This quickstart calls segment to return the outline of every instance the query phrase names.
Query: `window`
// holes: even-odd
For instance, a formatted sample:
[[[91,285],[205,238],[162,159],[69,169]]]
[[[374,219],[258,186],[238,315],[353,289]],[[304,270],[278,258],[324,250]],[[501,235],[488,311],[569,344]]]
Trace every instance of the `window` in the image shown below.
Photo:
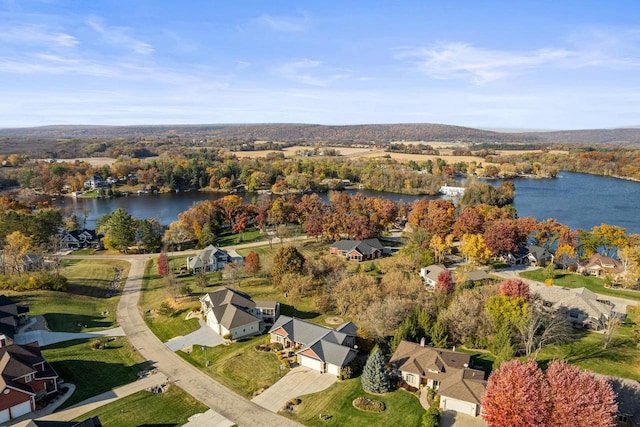
[[[617,421],[621,423],[627,423],[629,420],[629,418],[627,414],[618,414],[617,417]]]
[[[406,375],[405,379],[407,383],[411,384],[415,384],[415,376],[412,374],[406,374]]]
[[[32,375],[31,374],[27,374],[25,377],[25,383],[31,382],[32,378]]]

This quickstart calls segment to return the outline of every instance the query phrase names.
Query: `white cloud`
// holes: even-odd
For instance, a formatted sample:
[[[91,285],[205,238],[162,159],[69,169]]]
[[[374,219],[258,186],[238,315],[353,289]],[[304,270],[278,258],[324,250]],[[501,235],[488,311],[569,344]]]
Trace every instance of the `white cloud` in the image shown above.
[[[621,39],[606,33],[594,33],[594,41],[570,48],[553,48],[547,47],[534,50],[519,52],[483,48],[460,42],[439,43],[427,48],[401,48],[395,58],[411,61],[415,67],[434,79],[464,79],[476,84],[483,84],[542,68],[571,69],[590,67],[627,68],[640,66],[637,56],[630,56],[613,47],[621,47]]]
[[[144,41],[137,39],[131,35],[131,31],[129,28],[121,27],[108,27],[103,24],[99,18],[91,18],[86,20],[87,25],[102,36],[103,39],[108,43],[112,45],[125,48],[130,50],[137,54],[144,55],[151,55],[155,50],[152,45]]]
[[[276,68],[276,73],[290,80],[307,85],[316,86],[327,86],[329,83],[328,79],[323,79],[312,74],[312,71],[317,70],[322,65],[321,61],[307,59],[303,59],[286,63]]]
[[[273,16],[265,14],[252,20],[252,21],[260,26],[276,32],[284,32],[289,33],[304,32],[308,30],[309,24],[308,17],[304,15],[300,17],[291,17]]]
[[[34,25],[24,25],[19,27],[0,29],[0,41],[7,43],[21,45],[43,45],[53,47],[73,47],[79,44],[78,39],[72,35],[50,29],[44,26]]]

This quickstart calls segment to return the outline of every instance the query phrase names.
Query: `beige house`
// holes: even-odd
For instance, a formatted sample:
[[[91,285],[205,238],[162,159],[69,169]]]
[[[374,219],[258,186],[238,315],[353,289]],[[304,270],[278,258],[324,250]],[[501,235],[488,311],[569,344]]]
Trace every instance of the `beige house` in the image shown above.
[[[584,263],[578,266],[578,273],[604,278],[604,277],[608,277],[614,280],[620,280],[624,272],[624,268],[621,262],[613,258],[602,255],[598,253],[595,253]]]
[[[416,388],[427,387],[436,391],[440,396],[440,408],[444,410],[450,410],[477,417],[481,411],[481,400],[486,390],[485,372],[470,368],[470,355],[453,351],[426,346],[423,339],[421,344],[405,341],[401,342],[392,356],[390,362],[397,374],[408,384]]]

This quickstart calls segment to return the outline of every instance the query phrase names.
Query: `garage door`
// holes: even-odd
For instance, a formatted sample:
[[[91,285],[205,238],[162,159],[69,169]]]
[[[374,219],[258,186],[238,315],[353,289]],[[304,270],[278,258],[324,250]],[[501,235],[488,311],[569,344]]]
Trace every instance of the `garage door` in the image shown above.
[[[4,409],[6,410],[0,410],[0,423],[2,423],[10,420],[9,411],[9,409]]]
[[[11,418],[16,418],[20,416],[28,413],[31,412],[31,406],[30,401],[27,401],[10,408],[11,416]]]
[[[470,403],[450,398],[446,398],[443,404],[443,409],[448,410],[452,410],[461,413],[469,415],[475,415],[475,405]]]
[[[321,371],[322,364],[323,363],[315,359],[301,355],[300,358],[300,364],[318,371]]]
[[[336,365],[331,364],[327,364],[327,372],[334,375],[339,376],[340,374],[340,367]]]

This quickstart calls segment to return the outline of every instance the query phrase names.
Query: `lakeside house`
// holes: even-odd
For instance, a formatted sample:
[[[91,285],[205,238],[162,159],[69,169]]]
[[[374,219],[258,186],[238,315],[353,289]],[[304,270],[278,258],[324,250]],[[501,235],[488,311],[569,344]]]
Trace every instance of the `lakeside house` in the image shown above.
[[[464,196],[465,192],[465,188],[463,187],[451,186],[445,185],[440,187],[439,192],[441,194],[448,196],[456,197],[460,197]]]
[[[384,247],[380,241],[376,238],[371,239],[357,240],[340,240],[331,245],[330,250],[331,254],[344,257],[350,261],[362,262],[363,261],[377,259],[382,257],[384,253]]]
[[[356,325],[350,322],[345,323],[333,329],[299,319],[281,315],[269,331],[271,342],[283,344],[283,348],[296,350],[296,354],[300,365],[308,367],[323,373],[327,373],[339,376],[341,369],[349,364],[357,355],[355,344],[357,329]]]
[[[29,309],[27,306],[18,305],[10,298],[5,295],[0,295],[0,347],[12,343],[15,335],[18,329],[18,326],[26,321],[28,315]]]
[[[206,324],[218,334],[222,336],[229,334],[233,340],[262,333],[268,324],[273,324],[280,315],[280,303],[273,301],[254,301],[247,295],[228,288],[223,288],[216,291],[205,294],[200,299],[202,313],[205,317]]]
[[[32,412],[36,409],[36,402],[46,396],[57,391],[57,385],[58,375],[42,355],[40,348],[37,342],[24,345],[11,344],[0,347],[0,397],[0,424]]]
[[[608,277],[615,281],[621,280],[624,272],[624,267],[621,262],[611,257],[605,256],[598,253],[595,253],[586,261],[577,267],[577,272],[585,275],[589,275],[602,278]]]
[[[97,234],[95,230],[87,229],[76,229],[78,230],[67,231],[62,234],[61,241],[61,247],[68,250],[85,248],[100,249],[102,245],[100,240],[101,236]]]
[[[471,358],[468,354],[427,346],[423,337],[420,344],[406,341],[400,343],[389,361],[397,375],[403,379],[408,385],[417,388],[429,387],[440,395],[440,409],[449,410],[476,417],[481,413],[481,400],[486,390],[485,372],[471,368]]]

